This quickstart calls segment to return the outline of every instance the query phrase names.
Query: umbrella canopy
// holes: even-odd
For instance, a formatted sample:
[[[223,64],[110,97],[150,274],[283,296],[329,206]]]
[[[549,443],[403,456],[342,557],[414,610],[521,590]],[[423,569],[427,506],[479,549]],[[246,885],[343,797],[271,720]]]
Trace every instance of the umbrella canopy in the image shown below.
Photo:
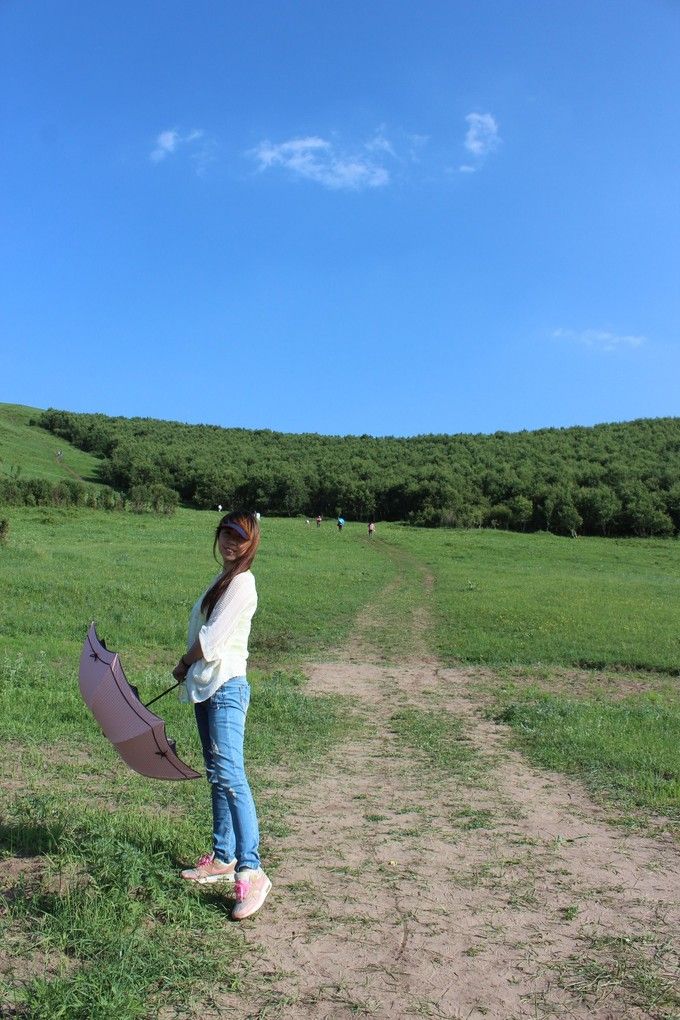
[[[89,628],[80,658],[79,681],[81,694],[107,737],[127,764],[138,773],[153,778],[173,780],[200,778],[200,774],[182,762],[176,754],[175,743],[167,738],[163,720],[148,710],[140,700],[137,690],[128,683],[117,653],[108,650],[98,636],[93,622]]]

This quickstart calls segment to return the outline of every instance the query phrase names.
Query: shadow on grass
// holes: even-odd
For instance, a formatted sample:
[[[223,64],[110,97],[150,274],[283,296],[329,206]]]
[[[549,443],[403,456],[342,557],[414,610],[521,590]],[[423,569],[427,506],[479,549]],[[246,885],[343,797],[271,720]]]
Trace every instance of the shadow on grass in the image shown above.
[[[0,851],[6,851],[12,856],[19,858],[35,857],[52,853],[57,850],[65,829],[65,824],[60,820],[56,820],[53,824],[40,823],[31,821],[0,822]]]

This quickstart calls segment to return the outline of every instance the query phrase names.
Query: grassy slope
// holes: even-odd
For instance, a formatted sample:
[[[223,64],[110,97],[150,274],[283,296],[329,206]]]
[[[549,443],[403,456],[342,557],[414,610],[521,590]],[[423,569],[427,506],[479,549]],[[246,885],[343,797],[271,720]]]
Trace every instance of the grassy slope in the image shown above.
[[[29,425],[30,419],[40,414],[40,409],[0,403],[0,474],[7,475],[20,467],[19,478],[39,478],[54,482],[70,478],[76,478],[88,484],[97,484],[98,459],[74,447],[67,442],[43,430]],[[59,449],[64,453],[60,461],[56,455]]]
[[[483,530],[457,531],[442,529],[420,532],[383,524],[379,532],[388,541],[416,550],[435,575],[434,606],[437,619],[437,650],[446,663],[473,662],[492,665],[523,664],[607,666],[618,665],[677,673],[680,669],[680,633],[677,627],[677,608],[680,595],[680,541],[669,540],[563,538],[543,533],[529,535]]]

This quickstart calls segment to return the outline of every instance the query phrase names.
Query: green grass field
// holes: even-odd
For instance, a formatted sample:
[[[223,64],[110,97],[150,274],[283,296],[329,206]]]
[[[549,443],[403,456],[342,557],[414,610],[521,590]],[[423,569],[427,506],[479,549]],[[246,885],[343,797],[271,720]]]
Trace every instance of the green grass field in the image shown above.
[[[210,551],[217,514],[181,510],[173,517],[55,508],[3,508],[10,532],[0,552],[0,738],[8,756],[0,819],[0,855],[13,861],[15,880],[0,921],[3,942],[15,953],[16,970],[6,978],[4,1000],[18,1004],[21,1017],[107,1020],[142,1017],[201,992],[201,982],[236,982],[243,947],[238,931],[226,924],[221,897],[185,888],[175,878],[178,867],[209,845],[209,815],[204,782],[158,784],[128,771],[102,737],[77,691],[79,649],[92,618],[147,700],[170,682],[169,671],[183,649],[189,606],[218,570]],[[325,749],[359,727],[348,698],[308,696],[299,667],[305,660],[327,656],[347,639],[358,614],[369,613],[379,656],[395,663],[414,654],[414,620],[421,643],[447,664],[478,664],[480,679],[469,691],[537,764],[574,773],[619,810],[680,816],[680,643],[677,626],[680,544],[674,541],[572,539],[493,532],[426,531],[379,523],[377,538],[369,542],[364,525],[349,523],[342,535],[329,523],[318,530],[301,520],[263,519],[263,539],[255,570],[260,601],[252,638],[252,700],[247,751],[264,834],[263,853],[276,869],[274,838],[286,831],[285,791],[274,778],[282,765],[293,771],[322,763]],[[445,771],[474,775],[476,761],[468,754],[459,721],[425,712],[401,711],[392,719],[396,736]],[[201,767],[192,713],[171,695],[158,705],[183,758]],[[204,947],[218,938],[223,951],[206,966]]]
[[[629,798],[637,776],[637,802],[659,810],[675,803],[679,643],[675,622],[679,546],[676,542],[581,540],[482,532],[429,532],[381,524],[379,538],[369,541],[362,526],[349,524],[342,535],[330,525],[318,529],[299,520],[265,519],[257,569],[260,604],[251,639],[254,681],[278,668],[294,671],[305,658],[320,657],[342,644],[360,611],[373,614],[375,640],[385,661],[413,655],[411,618],[435,619],[420,635],[446,661],[492,665],[486,693],[500,719],[515,727],[529,749],[543,747],[539,760],[594,776],[600,789],[612,775],[611,790]],[[10,537],[1,549],[3,616],[0,626],[0,703],[3,730],[9,740],[96,741],[96,728],[81,703],[75,678],[80,646],[92,618],[110,647],[120,652],[130,678],[148,699],[169,684],[169,671],[184,647],[186,622],[192,601],[218,571],[210,551],[216,515],[184,510],[172,517],[67,509],[9,508]],[[186,712],[170,697],[163,708],[175,731],[195,739]],[[576,712],[594,712],[600,722],[580,727],[596,736],[582,746],[570,737]],[[636,741],[645,751],[636,757],[611,747],[596,769],[586,765],[618,735],[627,748]],[[636,676],[623,713],[615,705]],[[546,714],[546,693],[565,709]],[[536,687],[512,681],[513,671],[539,683]],[[545,747],[546,734],[557,741],[551,759]],[[531,710],[544,725],[528,723]],[[582,670],[583,663],[597,664],[599,670]],[[423,582],[428,570],[434,578],[433,586]],[[654,772],[671,777],[656,783]],[[573,678],[593,677],[589,686]]]
[[[438,654],[449,666],[459,663],[488,665],[476,690],[493,719],[512,727],[517,743],[537,765],[579,775],[594,795],[633,812],[628,821],[635,825],[639,808],[680,818],[680,636],[677,626],[680,585],[680,545],[677,541],[580,539],[486,531],[419,531],[391,526],[386,538],[423,560],[435,578],[432,594],[435,623],[433,638]]]
[[[629,669],[647,669],[677,674],[680,667],[680,632],[677,623],[680,600],[680,542],[673,540],[607,539],[570,539],[543,533],[529,535],[485,530],[454,531],[446,530],[417,531],[391,526],[386,532],[388,540],[413,551],[435,574],[434,599],[437,651],[446,663],[582,665],[591,668],[621,665]]]

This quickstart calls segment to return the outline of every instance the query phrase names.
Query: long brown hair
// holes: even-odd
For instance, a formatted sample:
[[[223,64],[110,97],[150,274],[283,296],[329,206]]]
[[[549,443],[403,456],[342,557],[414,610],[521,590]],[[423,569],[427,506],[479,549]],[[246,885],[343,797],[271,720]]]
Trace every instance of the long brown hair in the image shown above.
[[[253,562],[260,540],[260,530],[258,521],[254,514],[238,511],[223,516],[217,527],[213,544],[213,555],[217,558],[216,554],[220,533],[225,528],[229,530],[230,537],[234,539],[237,545],[237,555],[206,593],[201,604],[201,608],[207,620],[210,617],[217,603],[235,576],[248,570]]]

